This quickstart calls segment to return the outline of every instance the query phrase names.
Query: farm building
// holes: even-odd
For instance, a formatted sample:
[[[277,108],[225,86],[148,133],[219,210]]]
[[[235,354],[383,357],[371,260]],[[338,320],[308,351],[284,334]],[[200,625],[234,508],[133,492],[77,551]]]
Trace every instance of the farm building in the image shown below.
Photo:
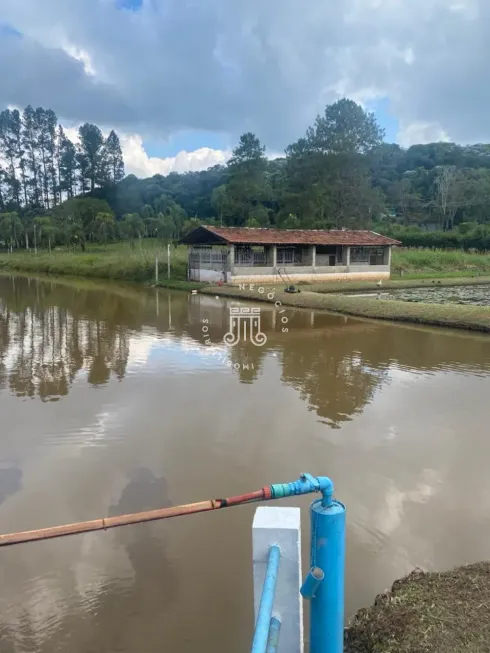
[[[229,283],[233,284],[257,282],[272,283],[284,276],[293,282],[305,281],[352,280],[371,279],[376,280],[390,278],[391,248],[401,243],[371,231],[351,230],[287,230],[256,228],[217,227],[202,225],[181,239],[181,243],[189,246],[188,263],[188,279],[196,281]]]

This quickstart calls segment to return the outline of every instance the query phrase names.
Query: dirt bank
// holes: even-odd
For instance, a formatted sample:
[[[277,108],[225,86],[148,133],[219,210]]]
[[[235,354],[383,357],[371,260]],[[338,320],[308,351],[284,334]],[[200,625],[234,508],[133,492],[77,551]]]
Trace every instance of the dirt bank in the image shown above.
[[[405,578],[395,582],[390,592],[378,596],[373,606],[359,611],[354,617],[346,630],[345,649],[348,653],[488,653],[490,649],[490,563],[484,562],[461,567],[444,573],[425,573],[417,570]]]

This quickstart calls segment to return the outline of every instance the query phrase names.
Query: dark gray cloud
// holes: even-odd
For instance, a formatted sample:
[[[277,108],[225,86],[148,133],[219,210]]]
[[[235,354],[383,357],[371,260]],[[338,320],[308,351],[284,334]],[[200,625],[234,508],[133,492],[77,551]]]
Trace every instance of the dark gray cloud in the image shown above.
[[[361,100],[388,95],[405,132],[435,137],[443,130],[459,141],[490,139],[486,116],[489,92],[485,81],[490,55],[486,42],[490,26],[490,3],[486,0],[359,0],[233,0],[144,0],[140,12],[118,10],[116,0],[0,0],[0,20],[22,33],[24,38],[0,36],[0,104],[32,104],[50,106],[65,120],[89,120],[152,137],[165,137],[180,129],[224,131],[233,138],[245,130],[254,130],[271,149],[279,150],[298,137],[326,103],[345,93]],[[87,74],[84,65],[69,55],[76,52],[88,54],[95,74]]]

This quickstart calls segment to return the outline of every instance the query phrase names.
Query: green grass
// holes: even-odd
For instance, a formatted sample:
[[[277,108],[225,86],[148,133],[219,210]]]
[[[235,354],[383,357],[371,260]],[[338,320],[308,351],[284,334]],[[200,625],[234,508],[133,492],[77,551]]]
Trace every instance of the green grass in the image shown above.
[[[490,275],[490,254],[465,252],[460,250],[439,250],[394,248],[392,262],[392,277],[396,278],[402,275],[411,277],[415,275],[420,278],[425,275],[434,277],[442,275],[447,276],[467,276]]]
[[[187,264],[187,250],[184,246],[172,247],[170,279],[167,279],[167,247],[153,238],[134,243],[133,247],[128,243],[120,243],[103,246],[99,244],[89,245],[86,252],[69,248],[57,248],[51,253],[41,249],[37,254],[20,251],[10,254],[0,253],[0,271],[22,271],[28,273],[42,273],[52,275],[64,275],[152,283],[155,277],[155,257],[159,259],[159,286],[186,289],[197,288],[200,284],[186,282]],[[469,283],[490,281],[490,254],[474,254],[458,251],[400,249],[393,251],[392,280],[383,284],[387,287],[416,287],[416,280],[422,286],[436,279],[446,282]],[[368,282],[327,282],[329,283],[307,285],[308,289],[320,292],[332,292],[361,290],[376,288],[375,284]]]
[[[249,290],[244,291],[237,287],[207,287],[200,291],[204,293],[272,303],[278,299],[284,306],[322,310],[360,317],[462,329],[485,332],[490,332],[490,307],[446,304],[442,305],[419,303],[414,303],[392,300],[380,300],[374,297],[353,297],[304,291],[297,294],[290,294],[276,291],[274,300],[267,299],[267,295]]]
[[[149,239],[132,247],[126,243],[111,244],[106,246],[96,245],[87,247],[87,252],[69,249],[57,249],[50,253],[40,250],[37,255],[26,252],[4,253],[0,254],[0,271],[21,271],[29,273],[42,273],[52,275],[65,275],[142,282],[150,282],[155,280],[155,258],[159,259],[159,278],[162,286],[171,287],[172,283],[182,287],[186,286],[187,253],[185,247],[171,248],[171,277],[167,280],[167,247]]]

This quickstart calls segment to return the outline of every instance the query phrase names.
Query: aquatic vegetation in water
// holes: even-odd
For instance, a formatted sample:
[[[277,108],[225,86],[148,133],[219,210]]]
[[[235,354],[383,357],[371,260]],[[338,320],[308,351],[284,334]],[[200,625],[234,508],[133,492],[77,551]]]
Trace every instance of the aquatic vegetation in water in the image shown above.
[[[480,306],[490,306],[490,285],[476,285],[472,286],[448,287],[432,287],[389,290],[383,293],[383,299],[394,299],[409,302],[420,303],[443,304],[475,305]],[[370,296],[377,296],[373,292]]]

